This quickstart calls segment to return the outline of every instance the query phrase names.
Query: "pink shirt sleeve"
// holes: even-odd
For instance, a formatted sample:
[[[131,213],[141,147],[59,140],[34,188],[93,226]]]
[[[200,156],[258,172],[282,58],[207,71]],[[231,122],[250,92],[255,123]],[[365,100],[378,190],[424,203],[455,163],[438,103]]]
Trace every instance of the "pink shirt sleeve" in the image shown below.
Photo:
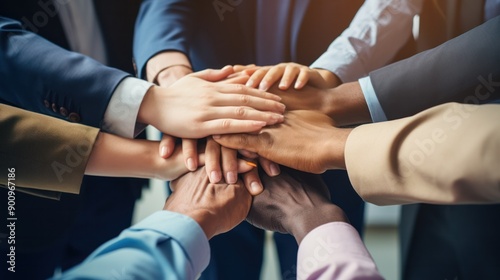
[[[303,240],[299,247],[297,267],[298,279],[384,279],[378,271],[374,262],[355,229],[349,224],[341,222],[334,222],[320,226],[309,233]]]

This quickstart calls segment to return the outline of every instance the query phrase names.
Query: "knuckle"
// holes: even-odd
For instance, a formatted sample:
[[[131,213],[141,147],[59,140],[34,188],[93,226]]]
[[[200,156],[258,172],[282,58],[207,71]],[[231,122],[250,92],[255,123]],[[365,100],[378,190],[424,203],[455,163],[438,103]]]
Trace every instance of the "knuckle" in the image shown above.
[[[250,100],[249,96],[247,95],[240,95],[240,100],[242,103],[243,104],[249,104]]]
[[[231,120],[225,119],[226,120],[222,120],[221,125],[221,129],[226,130],[224,129],[229,129],[231,126]]]
[[[246,109],[242,107],[238,107],[237,109],[236,107],[236,113],[235,111],[236,117],[241,118],[243,118],[246,114]]]

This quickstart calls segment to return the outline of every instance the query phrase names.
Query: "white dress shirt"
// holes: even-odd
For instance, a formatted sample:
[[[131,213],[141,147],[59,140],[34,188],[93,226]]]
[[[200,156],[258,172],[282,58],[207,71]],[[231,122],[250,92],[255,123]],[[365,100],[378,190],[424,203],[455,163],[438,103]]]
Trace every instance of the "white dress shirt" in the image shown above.
[[[336,74],[344,83],[354,81],[367,75],[371,71],[379,68],[387,64],[392,59],[399,49],[403,46],[410,36],[413,24],[413,19],[422,9],[423,0],[366,0],[359,10],[356,14],[350,25],[339,37],[332,42],[327,51],[316,60],[311,66],[311,68],[319,68],[328,70]]]

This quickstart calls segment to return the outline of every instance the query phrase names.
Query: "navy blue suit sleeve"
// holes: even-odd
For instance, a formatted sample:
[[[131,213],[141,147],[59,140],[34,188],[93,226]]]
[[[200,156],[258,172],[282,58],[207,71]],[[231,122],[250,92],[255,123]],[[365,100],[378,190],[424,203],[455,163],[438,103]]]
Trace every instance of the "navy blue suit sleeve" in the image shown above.
[[[192,32],[194,16],[195,16],[194,1],[186,0],[144,0],[141,6],[136,22],[134,40],[134,56],[137,69],[138,77],[145,78],[145,66],[149,59],[155,55],[163,51],[178,51],[183,53],[189,57],[189,45]]]
[[[81,123],[98,128],[102,125],[102,120],[112,94],[117,86],[125,77],[130,75],[125,72],[107,67],[92,59],[77,53],[71,52],[61,48],[33,33],[23,30],[19,22],[0,16],[0,102],[5,103],[28,110],[60,118],[65,118],[59,113],[59,108],[64,107],[69,111],[79,114]],[[55,105],[56,112],[51,108]]]

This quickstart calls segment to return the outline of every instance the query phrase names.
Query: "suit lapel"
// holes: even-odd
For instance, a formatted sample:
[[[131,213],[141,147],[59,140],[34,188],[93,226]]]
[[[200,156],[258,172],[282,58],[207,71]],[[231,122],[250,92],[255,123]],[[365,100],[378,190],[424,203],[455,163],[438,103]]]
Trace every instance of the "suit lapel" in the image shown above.
[[[295,60],[297,56],[297,50],[299,35],[303,20],[311,2],[311,0],[295,0],[294,9],[291,24],[290,53],[292,60]]]

